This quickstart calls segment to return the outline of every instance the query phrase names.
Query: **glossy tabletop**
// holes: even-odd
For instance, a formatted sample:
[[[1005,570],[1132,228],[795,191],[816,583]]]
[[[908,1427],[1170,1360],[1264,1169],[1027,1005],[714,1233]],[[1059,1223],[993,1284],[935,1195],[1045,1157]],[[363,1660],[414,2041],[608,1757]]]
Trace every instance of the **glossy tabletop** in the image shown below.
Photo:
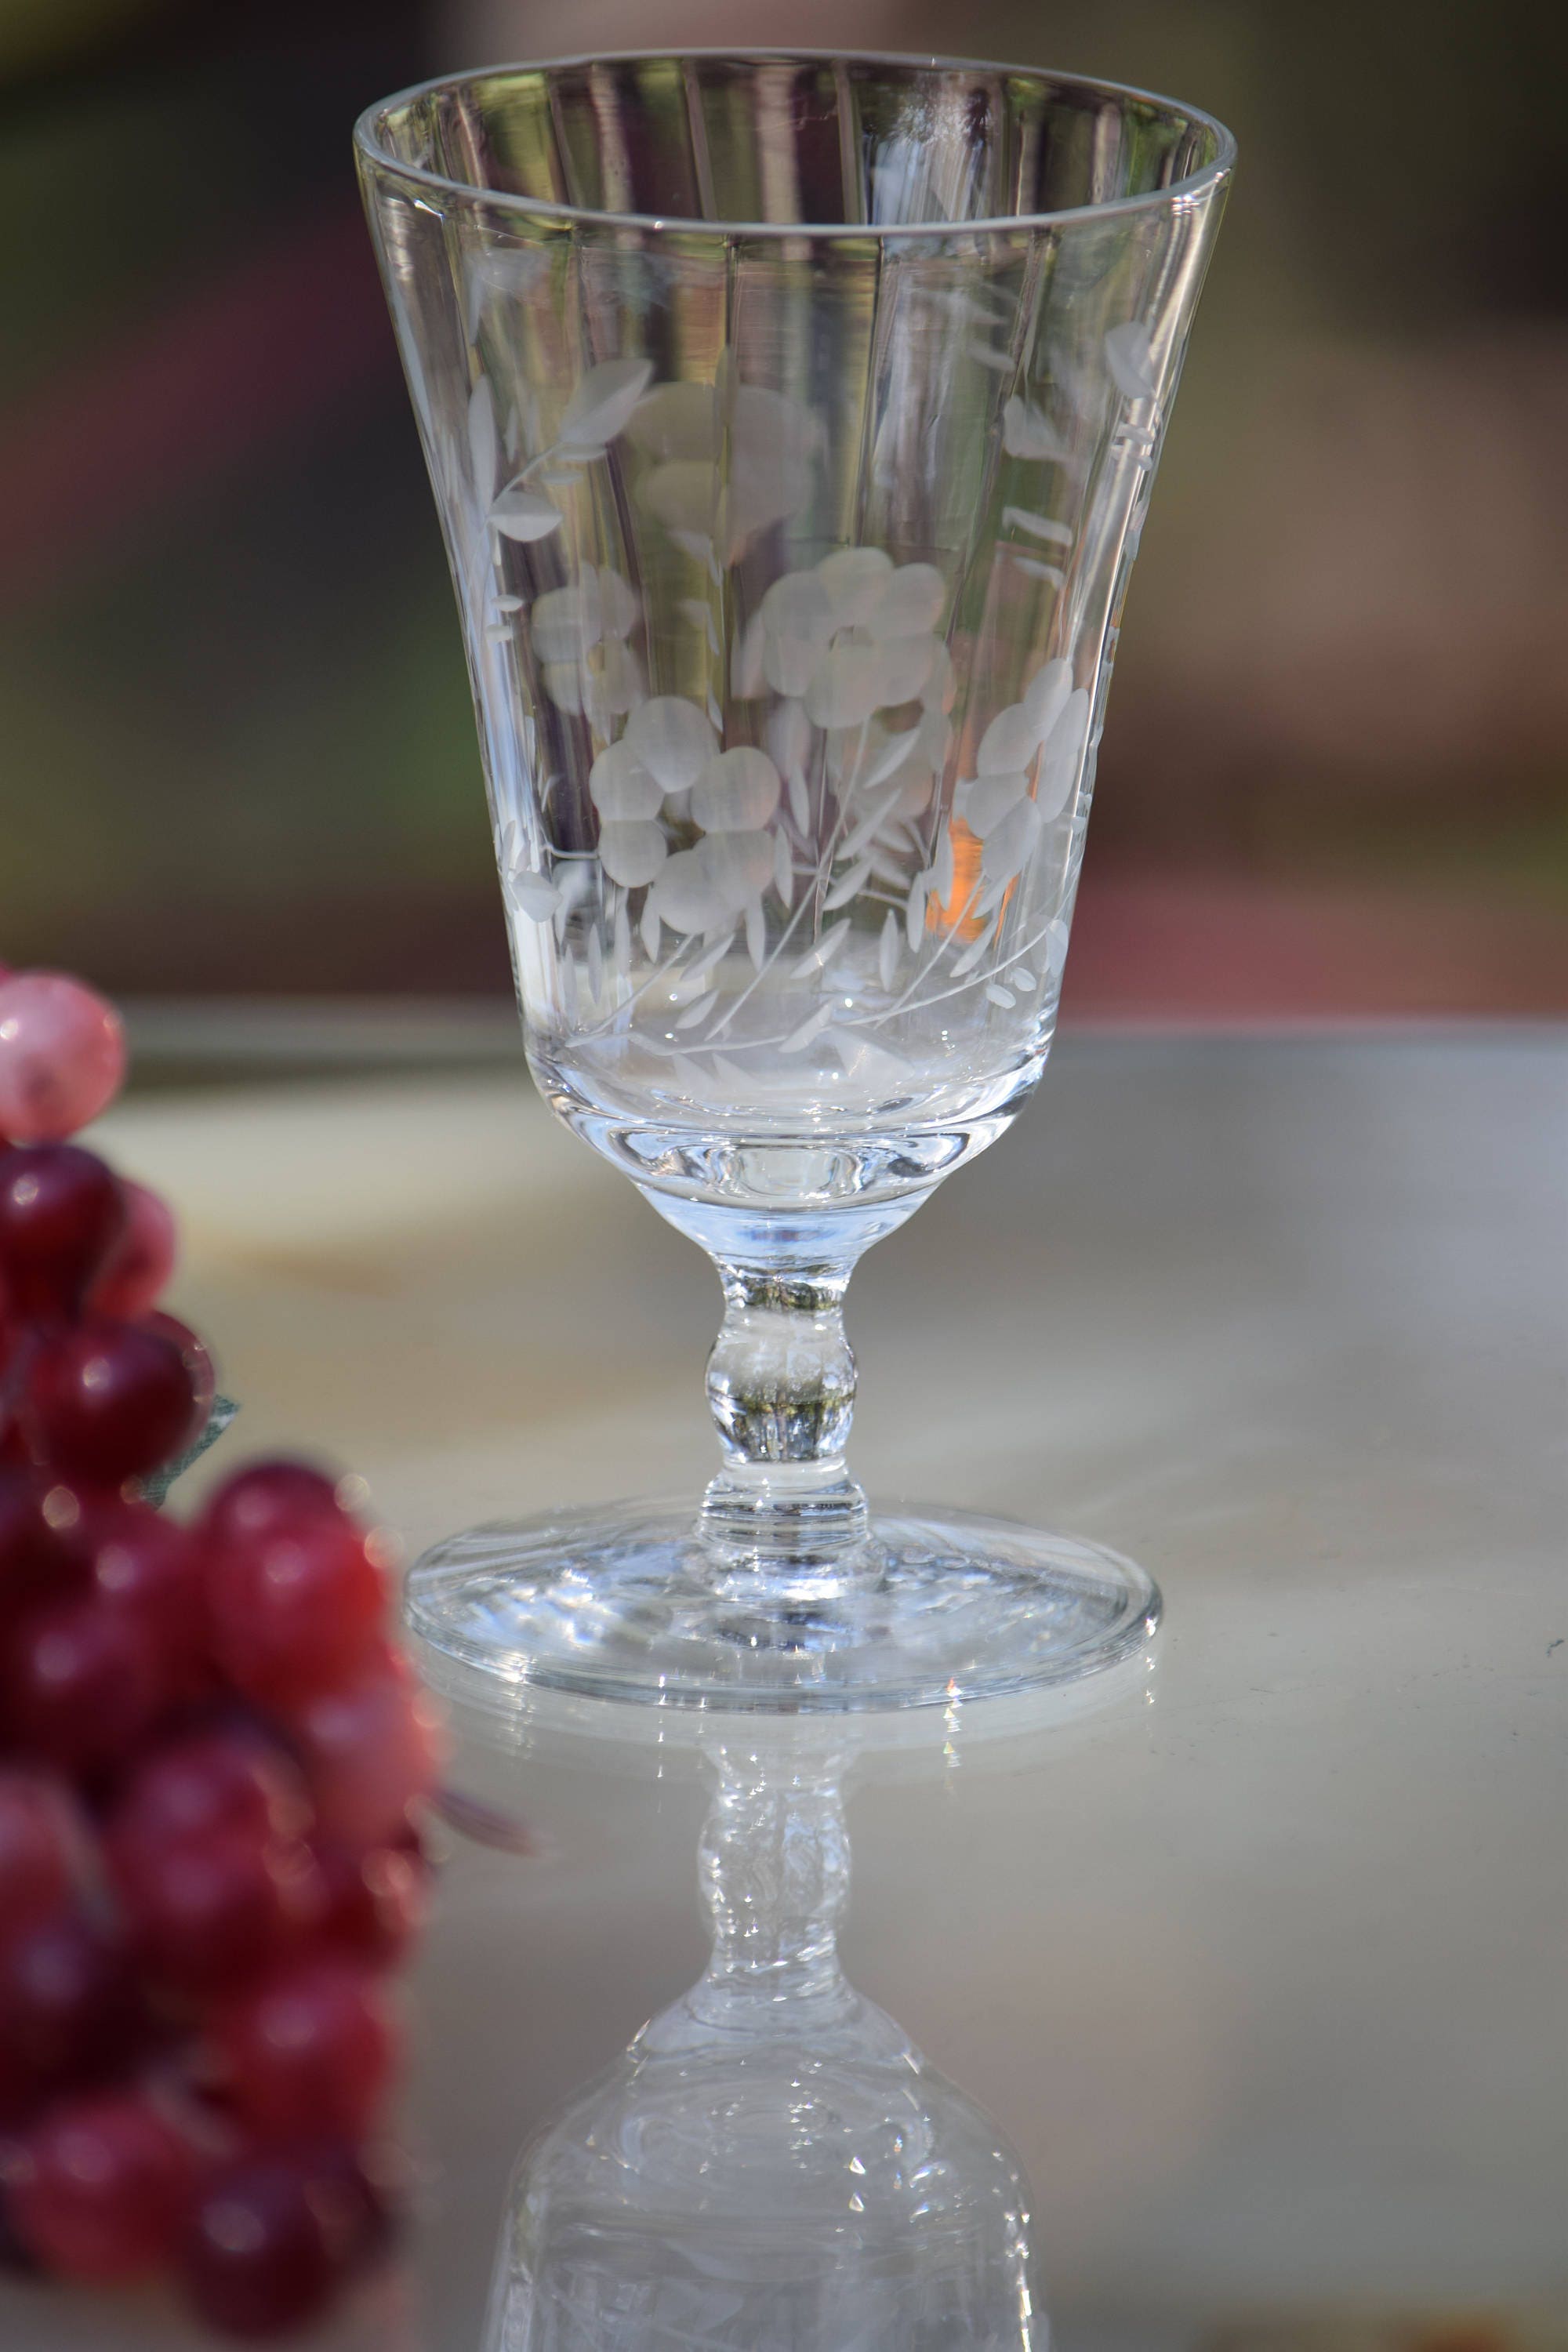
[[[1166,1591],[1168,1629],[1149,1683],[1097,1719],[1009,1743],[945,1720],[893,1767],[867,1757],[853,1784],[854,1893],[844,1946],[847,1969],[1005,2129],[1028,2166],[1047,2304],[1068,2351],[1166,2352],[1245,2313],[1299,2307],[1568,2302],[1568,1486],[1562,1451],[1568,1346],[1568,1036],[1536,1033],[1068,1040],[1020,1127],[865,1262],[849,1297],[862,1384],[853,1458],[872,1490],[992,1508],[1099,1538],[1151,1566]],[[224,1452],[303,1444],[361,1471],[411,1548],[474,1519],[633,1491],[695,1489],[711,1461],[700,1382],[719,1294],[700,1256],[542,1112],[517,1070],[146,1094],[103,1123],[112,1156],[174,1197],[188,1255],[174,1303],[213,1338],[243,1414]],[[515,1753],[468,1720],[459,1726],[464,1783],[525,1813],[542,1851],[521,1861],[452,1839],[415,1993],[411,2135],[424,2179],[405,2259],[329,2338],[384,2352],[475,2352],[506,2170],[521,2140],[701,1965],[694,1847],[706,1798],[689,1756],[539,1729]],[[162,2305],[73,2298],[0,2286],[5,2352],[138,2352],[186,2341]]]

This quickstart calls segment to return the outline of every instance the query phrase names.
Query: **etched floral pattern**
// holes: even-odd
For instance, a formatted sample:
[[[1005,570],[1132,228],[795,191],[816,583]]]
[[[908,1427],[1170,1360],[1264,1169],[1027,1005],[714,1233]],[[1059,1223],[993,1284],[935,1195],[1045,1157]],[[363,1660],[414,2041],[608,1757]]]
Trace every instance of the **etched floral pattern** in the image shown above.
[[[946,1020],[1010,1015],[1022,1031],[1047,1018],[1060,970],[1090,758],[1093,688],[1067,648],[1036,663],[1010,700],[986,713],[954,653],[958,569],[868,546],[843,546],[760,582],[752,551],[811,499],[824,429],[796,401],[741,380],[726,354],[712,383],[656,383],[649,360],[625,357],[589,367],[537,456],[508,465],[489,379],[480,375],[469,404],[474,480],[489,486],[489,642],[510,653],[537,706],[586,724],[591,835],[565,821],[560,775],[543,785],[533,855],[521,811],[503,836],[503,875],[516,919],[552,940],[560,1014],[590,1034],[637,1025],[640,1047],[676,1058],[765,1045],[785,1059],[856,1038],[858,1066],[876,1062],[874,1038],[937,1006]],[[504,551],[558,539],[572,495],[613,447],[643,534],[663,534],[697,578],[657,612],[615,562],[577,560],[561,584],[517,593]],[[1136,470],[1147,470],[1159,434],[1159,393],[1146,324],[1131,320],[1102,332],[1098,367],[1119,405],[1119,436]],[[996,399],[996,438],[1014,483],[1068,478],[1069,435],[1051,384]],[[1003,501],[992,559],[1062,603],[1074,560],[1075,532],[1040,502]],[[710,681],[704,699],[648,688],[650,641],[672,624],[690,633]]]

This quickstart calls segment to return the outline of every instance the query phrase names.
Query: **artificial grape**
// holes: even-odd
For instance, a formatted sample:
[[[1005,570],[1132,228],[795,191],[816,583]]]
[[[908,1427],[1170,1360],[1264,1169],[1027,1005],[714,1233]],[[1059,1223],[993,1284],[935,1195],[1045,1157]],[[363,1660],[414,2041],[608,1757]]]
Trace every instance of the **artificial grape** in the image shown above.
[[[324,1892],[310,1849],[298,1842],[258,1837],[252,1830],[220,1826],[144,1850],[116,1842],[110,1857],[133,1945],[158,1977],[170,1987],[193,1996],[226,1992],[249,1980],[293,1941],[315,1927],[324,1907]]]
[[[147,1628],[87,1597],[43,1604],[29,1612],[10,1633],[0,1664],[0,1711],[16,1738],[29,1751],[69,1771],[88,1773],[114,1759],[145,1735],[173,1694],[174,1685]]]
[[[0,2056],[10,2076],[42,2086],[98,2079],[126,2063],[141,2044],[144,2024],[133,1972],[124,1944],[79,1912],[69,1911],[0,1945]]]
[[[159,1195],[133,1181],[121,1179],[126,1213],[123,1230],[100,1269],[87,1299],[90,1309],[98,1314],[133,1321],[151,1312],[172,1275],[177,1252],[177,1228],[171,1210]]]
[[[99,1115],[118,1092],[125,1073],[126,1051],[121,1023],[111,1006],[76,979],[49,971],[26,971],[0,979],[0,1131],[17,1142],[53,1141],[73,1134]]]
[[[363,1853],[330,1846],[317,1851],[326,1891],[326,1907],[320,1933],[322,1944],[374,1968],[387,1968],[402,1957],[424,1924],[428,1906],[428,1874],[422,1861],[411,1853],[385,1845]]]
[[[206,1428],[216,1397],[216,1377],[212,1357],[204,1341],[185,1324],[167,1314],[158,1310],[142,1317],[138,1328],[162,1336],[176,1348],[192,1383],[192,1409],[184,1441],[186,1446],[194,1445]]]
[[[144,2098],[133,2093],[102,2093],[65,2102],[52,2109],[29,2138],[11,2185],[11,2210],[21,2241],[45,2267],[61,2276],[99,2284],[116,2284],[150,2274],[166,2263],[180,2231],[196,2172],[192,2152],[176,2131]]]
[[[73,1316],[123,1232],[127,1211],[121,1188],[111,1171],[95,1155],[69,1143],[47,1143],[30,1147],[14,1146],[0,1154],[0,1262],[13,1314],[24,1320]]]
[[[356,2138],[367,2131],[386,2095],[397,2053],[396,2031],[383,1990],[369,1971],[331,1958],[312,1958],[286,1964],[225,2012],[214,2033],[236,2109],[243,2123],[260,2137],[276,2141],[314,2132]]]
[[[323,1836],[362,1849],[394,1842],[411,1807],[433,1787],[442,1751],[440,1720],[433,1704],[411,1679],[379,1662],[373,1670],[351,1683],[307,1700],[293,1715],[293,1727],[310,1782]]]
[[[67,1910],[87,1846],[88,1826],[64,1787],[50,1775],[32,1769],[0,1769],[0,1943]]]
[[[103,1608],[144,1627],[152,1640],[172,1687],[191,1696],[200,1688],[206,1629],[205,1562],[199,1539],[184,1525],[149,1506],[117,1498],[90,1499],[70,1538],[71,1549],[89,1561],[94,1591]]]
[[[236,1685],[254,1698],[286,1705],[342,1680],[369,1658],[377,1646],[387,1600],[384,1580],[362,1534],[347,1520],[338,1517],[213,1547],[210,1554],[208,1601],[215,1655]]]
[[[209,1500],[204,1519],[207,1532],[217,1543],[263,1537],[280,1530],[341,1522],[345,1516],[338,1502],[336,1483],[319,1470],[302,1462],[283,1458],[253,1463],[226,1481]]]
[[[349,2266],[334,2241],[332,2219],[312,2171],[284,2157],[246,2160],[213,2180],[200,2199],[182,2247],[179,2265],[182,2283],[196,2312],[208,2326],[234,2336],[262,2337],[302,2326],[322,2309]]]
[[[32,1358],[25,1416],[35,1454],[66,1476],[112,1488],[168,1461],[186,1438],[194,1409],[193,1381],[177,1349],[166,1337],[141,1327],[97,1318],[42,1340]]]
[[[312,1806],[303,1780],[292,1760],[261,1737],[240,1729],[189,1733],[157,1749],[139,1766],[110,1816],[105,1837],[120,1868],[133,1874],[138,1861],[184,1841],[216,1832],[234,1832],[260,1843],[298,1841],[311,1826]]]

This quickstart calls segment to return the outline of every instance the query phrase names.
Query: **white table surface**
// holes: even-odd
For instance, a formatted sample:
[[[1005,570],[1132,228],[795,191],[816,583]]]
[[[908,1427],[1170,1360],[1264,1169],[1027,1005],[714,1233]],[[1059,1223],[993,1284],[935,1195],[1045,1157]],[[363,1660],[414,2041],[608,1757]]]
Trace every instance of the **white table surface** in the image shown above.
[[[1556,2305],[1568,2298],[1567,1482],[1562,1452],[1568,1349],[1568,1037],[1545,1032],[1339,1039],[1068,1041],[1021,1127],[865,1262],[849,1303],[862,1379],[854,1460],[872,1488],[993,1507],[1095,1536],[1145,1560],[1165,1586],[1169,1626],[1150,1696],[1026,1753],[981,1747],[915,1773],[868,1773],[851,1801],[856,1888],[843,1948],[850,1973],[1005,2126],[1030,2169],[1046,2295],[1066,2348],[1181,2347],[1237,2312],[1331,2303]],[[133,1098],[103,1124],[105,1148],[181,1204],[189,1250],[175,1303],[214,1338],[244,1415],[225,1453],[302,1442],[363,1471],[411,1546],[484,1516],[700,1481],[711,1464],[700,1381],[719,1296],[698,1255],[504,1075]],[[545,1740],[521,1763],[464,1748],[468,1772],[525,1808],[549,1852],[526,1863],[457,1847],[416,1983],[413,2132],[428,2180],[405,2261],[330,2339],[382,2352],[471,2352],[506,2171],[519,2142],[701,1965],[693,1846],[705,1800],[690,1771]],[[129,2352],[188,2341],[163,2308],[0,2288],[5,2352]]]

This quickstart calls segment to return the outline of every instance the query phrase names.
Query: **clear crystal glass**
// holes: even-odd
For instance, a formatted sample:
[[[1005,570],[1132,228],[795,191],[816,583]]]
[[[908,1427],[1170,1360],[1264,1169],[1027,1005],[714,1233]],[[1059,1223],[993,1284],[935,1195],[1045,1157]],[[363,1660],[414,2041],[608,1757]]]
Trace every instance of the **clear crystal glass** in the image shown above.
[[[707,1383],[724,1463],[700,1506],[622,1507],[457,1537],[416,1568],[413,1622],[437,1645],[500,1675],[668,1703],[846,1707],[931,1702],[1079,1674],[1139,1641],[1157,1603],[1150,1580],[1108,1553],[964,1514],[871,1513],[844,1458],[855,1388],[841,1307],[856,1259],[1007,1126],[1038,1082],[1052,1033],[1121,604],[1232,162],[1229,135],[1191,107],[1048,73],[931,60],[705,53],[558,62],[442,80],[370,110],[356,134],[367,204],[450,558],[466,641],[529,1058],[552,1108],[715,1259],[726,1307]]]

